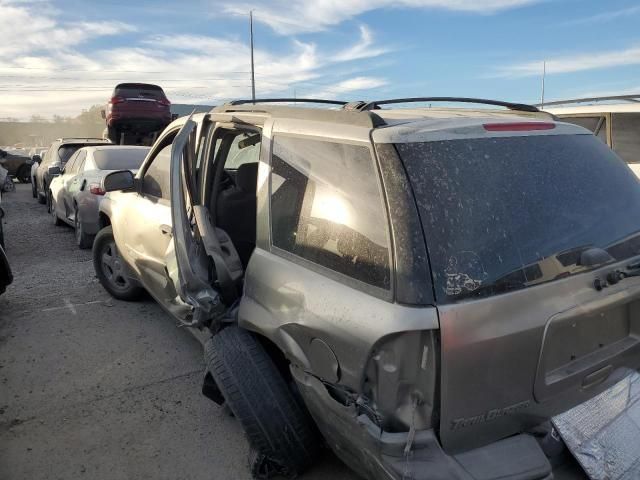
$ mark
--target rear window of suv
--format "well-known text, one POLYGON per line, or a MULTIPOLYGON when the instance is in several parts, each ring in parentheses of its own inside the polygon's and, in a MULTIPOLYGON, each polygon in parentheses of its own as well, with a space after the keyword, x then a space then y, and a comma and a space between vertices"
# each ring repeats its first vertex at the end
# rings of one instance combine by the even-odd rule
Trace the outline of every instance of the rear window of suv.
POLYGON ((541 135, 396 144, 413 186, 428 247, 437 299, 443 303, 498 294, 565 277, 594 267, 579 266, 580 253, 589 248, 605 249, 616 261, 640 254, 640 183, 624 162, 599 140, 589 135, 541 135))
POLYGON ((153 99, 157 100, 164 99, 165 95, 161 87, 128 85, 117 86, 114 92, 114 96, 118 96, 124 98, 140 98, 138 97, 153 99))

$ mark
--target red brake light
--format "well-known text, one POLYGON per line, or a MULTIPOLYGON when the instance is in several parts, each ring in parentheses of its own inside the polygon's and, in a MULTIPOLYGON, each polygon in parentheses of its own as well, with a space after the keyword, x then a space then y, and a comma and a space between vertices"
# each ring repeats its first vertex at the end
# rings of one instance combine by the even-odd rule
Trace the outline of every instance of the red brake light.
POLYGON ((90 193, 97 195, 101 195, 101 196, 106 194, 106 192, 102 187, 101 185, 96 183, 92 183, 91 185, 90 183, 90 193))
POLYGON ((555 123, 545 122, 517 122, 515 123, 491 123, 483 125, 484 129, 488 131, 499 132, 522 131, 550 130, 555 128, 555 123))
POLYGON ((119 96, 115 96, 110 99, 109 103, 113 105, 114 104, 121 103, 125 101, 125 99, 119 96))
POLYGON ((171 104, 171 103, 167 98, 163 98, 163 99, 158 100, 158 103, 163 106, 170 106, 171 104))

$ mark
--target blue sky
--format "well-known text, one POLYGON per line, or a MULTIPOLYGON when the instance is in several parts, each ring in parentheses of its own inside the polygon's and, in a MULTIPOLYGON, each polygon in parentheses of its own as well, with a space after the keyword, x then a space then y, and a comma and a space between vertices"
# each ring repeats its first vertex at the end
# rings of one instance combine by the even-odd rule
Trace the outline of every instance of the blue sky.
POLYGON ((174 103, 214 103, 250 95, 248 35, 248 10, 254 9, 256 49, 256 87, 258 96, 320 96, 352 100, 423 95, 472 96, 533 103, 540 100, 542 62, 547 61, 546 94, 547 100, 604 94, 640 93, 640 35, 637 28, 640 18, 640 3, 636 0, 451 0, 292 0, 242 1, 214 0, 166 1, 0 0, 2 35, 0 46, 0 117, 28 118, 32 115, 72 115, 93 104, 106 102, 114 84, 123 81, 143 81, 161 84, 174 103))

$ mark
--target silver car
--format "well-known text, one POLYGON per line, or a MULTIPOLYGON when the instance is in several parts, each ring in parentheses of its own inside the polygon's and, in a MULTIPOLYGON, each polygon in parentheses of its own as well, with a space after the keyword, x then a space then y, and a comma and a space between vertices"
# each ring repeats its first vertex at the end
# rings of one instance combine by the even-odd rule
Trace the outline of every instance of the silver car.
POLYGON ((99 230, 98 209, 99 204, 105 193, 102 183, 103 178, 110 172, 120 170, 130 170, 135 173, 149 151, 149 147, 104 145, 87 147, 82 148, 73 154, 62 170, 52 174, 60 174, 52 180, 50 185, 51 213, 55 225, 60 225, 64 222, 75 227, 77 245, 81 248, 90 248, 93 243, 93 239, 99 230))

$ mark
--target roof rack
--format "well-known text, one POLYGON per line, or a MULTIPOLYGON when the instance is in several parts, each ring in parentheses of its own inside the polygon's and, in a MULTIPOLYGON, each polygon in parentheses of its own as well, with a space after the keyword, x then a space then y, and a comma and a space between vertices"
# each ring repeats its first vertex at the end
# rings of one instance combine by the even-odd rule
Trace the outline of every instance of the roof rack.
POLYGON ((562 100, 542 103, 535 106, 542 107, 550 106, 565 105, 579 103, 594 102, 598 102, 616 100, 621 100, 626 101, 632 103, 640 103, 640 94, 634 95, 624 95, 610 96, 594 97, 574 99, 562 100))
POLYGON ((268 98, 264 99, 244 99, 234 100, 227 103, 227 105, 242 105, 246 104, 269 103, 306 103, 327 104, 343 106, 347 104, 347 102, 343 101, 323 99, 295 98, 268 98))
POLYGON ((405 98, 381 100, 366 102, 353 102, 347 106, 347 109, 352 109, 360 111, 379 109, 379 105, 426 102, 434 102, 467 103, 489 105, 505 107, 511 110, 527 112, 539 112, 538 107, 531 105, 492 100, 461 97, 414 97, 412 98, 405 98))
POLYGON ((57 139, 62 141, 66 140, 105 140, 104 138, 96 137, 61 137, 57 139))

